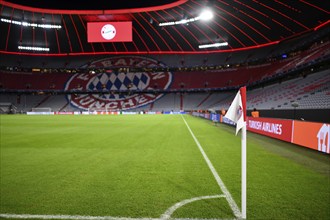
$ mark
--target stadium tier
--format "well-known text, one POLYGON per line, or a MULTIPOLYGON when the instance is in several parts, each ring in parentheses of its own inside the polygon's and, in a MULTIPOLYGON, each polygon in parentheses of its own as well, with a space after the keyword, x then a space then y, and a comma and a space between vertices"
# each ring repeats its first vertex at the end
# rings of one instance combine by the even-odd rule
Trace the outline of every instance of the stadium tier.
MULTIPOLYGON (((259 83, 266 79, 270 79, 278 75, 282 75, 300 68, 306 66, 312 65, 328 58, 330 53, 330 43, 327 42, 314 46, 307 50, 296 54, 285 59, 279 59, 258 64, 239 63, 233 64, 223 64, 220 66, 212 66, 212 69, 207 66, 187 67, 177 68, 175 72, 171 72, 172 76, 170 89, 182 89, 217 88, 230 87, 244 85, 251 85, 259 83)), ((19 72, 16 67, 1 69, 0 82, 2 89, 15 90, 64 90, 64 86, 73 74, 66 71, 65 68, 58 68, 51 73, 47 72, 47 67, 43 73, 40 68, 35 68, 33 72, 22 71, 21 67, 19 72)), ((88 65, 94 66, 103 65, 108 60, 103 58, 98 61, 94 61, 88 65)), ((71 67, 70 71, 75 68, 78 73, 85 74, 84 70, 79 66, 71 67)), ((134 59, 139 60, 148 59, 142 57, 138 58, 134 57, 125 57, 126 60, 131 59, 134 64, 134 59)), ((123 66, 129 68, 128 63, 115 64, 112 67, 119 67, 123 66)), ((119 58, 114 57, 107 59, 113 62, 118 61, 119 58)), ((154 84, 152 88, 157 89, 157 84, 154 84)), ((139 63, 132 67, 139 67, 139 63)), ((81 62, 81 66, 86 65, 81 62)), ((154 62, 160 62, 153 59, 154 62)), ((159 67, 167 67, 163 65, 159 67)), ((111 66, 102 66, 105 67, 111 67, 111 66)), ((120 89, 118 87, 114 89, 120 89)))
MULTIPOLYGON (((330 51, 330 42, 325 42, 320 44, 313 44, 309 49, 302 51, 284 59, 277 59, 256 64, 246 64, 242 63, 218 66, 178 67, 174 71, 156 72, 131 72, 118 69, 111 69, 96 73, 77 68, 76 73, 62 69, 42 72, 39 68, 29 72, 19 69, 2 69, 0 77, 1 89, 1 103, 11 103, 16 107, 18 112, 25 112, 38 107, 48 107, 55 111, 62 111, 87 110, 91 108, 104 108, 112 101, 118 102, 106 108, 110 110, 158 111, 203 110, 211 108, 220 109, 228 109, 232 96, 231 89, 244 85, 250 86, 248 94, 248 109, 322 109, 329 109, 329 70, 318 70, 329 57, 330 51), (90 98, 86 97, 80 92, 91 93, 90 98), (300 104, 295 107, 291 104, 295 102, 300 104), (288 81, 288 77, 295 78, 288 81)), ((112 57, 93 61, 88 65, 97 67, 106 63, 112 63, 112 67, 123 68, 130 62, 135 64, 130 68, 140 68, 141 62, 154 67, 166 68, 165 64, 151 58, 145 58, 137 56, 128 57, 112 57)))
MULTIPOLYGON (((301 77, 280 83, 275 84, 260 88, 253 89, 248 91, 247 102, 247 108, 251 110, 255 108, 260 109, 278 110, 279 109, 294 109, 293 102, 299 103, 297 109, 330 109, 330 71, 323 71, 317 73, 311 74, 306 77, 301 77)), ((189 93, 182 93, 178 92, 176 93, 163 94, 163 96, 151 104, 136 108, 136 107, 131 110, 138 111, 142 110, 147 111, 163 111, 176 110, 174 111, 184 110, 188 111, 195 110, 203 110, 212 108, 219 110, 228 108, 234 96, 234 92, 221 92, 203 93, 199 92, 189 93)), ((38 94, 32 95, 10 95, 1 95, 1 103, 11 103, 15 105, 18 111, 28 111, 33 108, 42 107, 49 107, 54 111, 68 111, 79 110, 78 107, 71 106, 67 95, 38 94)))
MULTIPOLYGON (((247 105, 248 109, 267 109, 271 110, 286 109, 293 109, 292 103, 296 102, 299 103, 298 109, 330 109, 330 76, 329 71, 323 71, 321 72, 279 83, 261 88, 254 89, 248 91, 247 100, 247 105)), ((164 94, 164 96, 152 104, 137 108, 132 108, 132 110, 156 111, 183 110, 203 110, 213 108, 219 110, 228 108, 234 96, 234 92, 194 93, 178 93, 164 94)), ((71 106, 65 95, 39 95, 1 95, 1 102, 8 102, 13 104, 17 107, 18 111, 29 111, 33 108, 40 107, 49 107, 54 111, 71 111, 80 109, 71 106)))
MULTIPOLYGON (((309 75, 306 77, 300 77, 288 81, 282 82, 261 88, 259 88, 248 91, 247 100, 247 108, 251 110, 255 108, 260 109, 291 109, 295 108, 304 109, 330 109, 330 99, 329 95, 330 89, 330 74, 329 70, 309 75), (298 103, 298 106, 294 107, 291 103, 298 103)), ((229 96, 226 100, 221 100, 220 104, 216 104, 210 107, 218 109, 227 109, 232 101, 233 96, 229 96)))

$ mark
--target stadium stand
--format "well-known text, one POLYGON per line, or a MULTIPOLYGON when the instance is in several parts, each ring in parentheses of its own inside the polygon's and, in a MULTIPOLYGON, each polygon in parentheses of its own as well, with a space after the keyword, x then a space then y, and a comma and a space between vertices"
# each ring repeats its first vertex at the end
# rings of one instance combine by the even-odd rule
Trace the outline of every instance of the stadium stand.
MULTIPOLYGON (((330 76, 329 71, 323 71, 317 73, 311 74, 306 77, 301 77, 264 87, 251 90, 248 91, 247 104, 248 109, 293 109, 292 102, 300 103, 297 109, 330 109, 330 76)), ((153 103, 134 110, 157 111, 165 111, 194 110, 214 108, 219 110, 223 108, 227 110, 234 96, 233 92, 216 92, 212 93, 175 93, 167 94, 153 103)), ((67 110, 65 111, 76 110, 78 109, 69 105, 65 95, 20 95, 19 102, 16 95, 1 95, 1 102, 7 102, 12 103, 17 107, 18 111, 27 111, 30 109, 38 107, 49 107, 55 111, 67 110)))
POLYGON ((44 95, 0 95, 0 102, 2 103, 4 102, 11 103, 17 107, 17 112, 24 112, 31 111, 31 109, 37 106, 46 96, 44 95))
POLYGON ((8 103, 4 102, 0 102, 0 114, 5 114, 16 113, 17 110, 16 105, 15 107, 12 103, 6 102, 8 103))
MULTIPOLYGON (((275 84, 261 88, 250 90, 247 94, 247 108, 251 110, 255 108, 260 109, 293 109, 292 103, 296 102, 300 104, 297 108, 301 109, 330 108, 330 74, 329 70, 328 70, 312 74, 305 77, 300 77, 284 82, 275 84)), ((232 95, 221 101, 221 104, 216 104, 208 106, 210 108, 223 109, 228 109, 235 94, 233 93, 232 95)))
MULTIPOLYGON (((185 68, 179 69, 173 73, 174 77, 171 88, 175 89, 190 88, 188 89, 199 88, 218 88, 232 86, 237 86, 256 83, 275 76, 285 74, 300 67, 311 65, 323 59, 327 59, 330 53, 330 42, 328 41, 321 44, 313 45, 307 50, 303 51, 299 51, 286 58, 281 58, 273 60, 251 64, 247 63, 239 63, 226 64, 219 61, 217 65, 222 64, 211 69, 207 66, 189 67, 189 71, 185 71, 185 68)), ((65 68, 57 68, 51 73, 42 71, 36 67, 34 72, 26 72, 24 68, 14 67, 1 69, 0 81, 3 89, 40 90, 52 89, 57 90, 63 89, 65 83, 72 74, 67 72, 65 68)), ((79 68, 84 65, 81 63, 77 66, 72 66, 75 61, 69 62, 73 68, 79 68)), ((172 58, 164 57, 166 62, 172 63, 172 58)))
POLYGON ((155 102, 152 109, 154 111, 180 111, 180 94, 172 93, 173 94, 168 94, 164 96, 155 102))
MULTIPOLYGON (((268 110, 303 109, 330 109, 329 98, 329 70, 326 64, 330 54, 330 41, 326 38, 315 43, 307 44, 308 40, 298 41, 292 43, 293 48, 288 49, 290 42, 264 48, 258 48, 252 51, 243 51, 238 52, 211 54, 202 59, 197 55, 169 55, 145 56, 154 59, 166 68, 172 68, 172 81, 166 91, 157 91, 162 97, 139 107, 134 106, 126 110, 133 111, 188 111, 214 109, 219 110, 228 108, 237 88, 244 85, 248 85, 248 109, 268 110), (291 103, 298 103, 298 107, 293 107, 291 103)), ((72 71, 92 78, 94 73, 90 73, 86 68, 99 60, 107 59, 107 57, 97 55, 91 60, 87 57, 59 57, 55 59, 44 57, 38 59, 28 56, 20 56, 6 55, 6 66, 2 66, 0 72, 0 83, 1 87, 0 102, 13 104, 17 108, 17 112, 26 112, 34 108, 50 108, 54 111, 78 111, 82 110, 72 103, 71 96, 65 93, 74 93, 75 91, 68 90, 66 86, 74 74, 72 71)), ((75 84, 74 89, 78 91, 90 91, 83 87, 79 84, 75 84)), ((92 92, 103 92, 106 90, 99 90, 95 87, 92 92)), ((129 92, 135 93, 133 84, 133 90, 129 92)))
POLYGON ((298 102, 299 104, 298 108, 308 109, 319 108, 330 108, 329 96, 327 98, 326 93, 330 91, 330 78, 329 71, 322 71, 322 72, 310 75, 306 77, 294 79, 289 81, 263 88, 254 90, 251 91, 248 97, 248 103, 247 105, 249 109, 257 108, 258 109, 290 109, 294 108, 292 105, 293 102, 298 102), (316 100, 317 105, 311 104, 312 100, 316 100), (316 99, 320 97, 320 101, 316 99))

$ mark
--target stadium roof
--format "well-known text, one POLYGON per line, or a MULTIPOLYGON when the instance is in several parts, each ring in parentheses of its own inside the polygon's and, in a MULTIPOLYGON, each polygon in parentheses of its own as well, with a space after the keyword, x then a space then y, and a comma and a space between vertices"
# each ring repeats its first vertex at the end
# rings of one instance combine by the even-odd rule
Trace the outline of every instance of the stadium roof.
POLYGON ((309 0, 292 0, 288 1, 272 0, 253 0, 249 1, 237 0, 165 0, 151 1, 147 0, 93 1, 44 1, 0 0, 1 19, 0 53, 65 55, 72 54, 76 55, 85 54, 130 54, 135 53, 142 54, 182 54, 220 52, 234 51, 271 45, 309 33, 325 27, 329 29, 330 9, 329 1, 309 0), (87 43, 87 23, 97 21, 132 21, 133 27, 133 42, 99 43, 87 43), (196 19, 205 8, 212 10, 213 18, 207 21, 196 19), (49 51, 26 51, 18 48, 18 46, 29 47, 38 47, 49 48, 49 51), (229 43, 221 47, 199 48, 200 45, 216 43, 229 43), (56 25, 61 28, 39 28, 43 25, 56 25), (40 25, 35 26, 29 24, 40 25))

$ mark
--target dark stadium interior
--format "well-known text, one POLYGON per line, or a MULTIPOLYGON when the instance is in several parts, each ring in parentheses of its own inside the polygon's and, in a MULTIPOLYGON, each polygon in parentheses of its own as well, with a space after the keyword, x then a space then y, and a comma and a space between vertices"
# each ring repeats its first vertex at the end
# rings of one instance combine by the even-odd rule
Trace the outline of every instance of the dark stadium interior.
MULTIPOLYGON (((308 32, 312 32, 328 24, 329 14, 328 10, 329 6, 329 1, 292 1, 288 4, 277 1, 208 1, 204 0, 180 1, 152 1, 155 2, 164 3, 163 7, 150 5, 150 1, 112 1, 110 5, 123 7, 122 3, 116 2, 125 2, 124 6, 129 9, 116 9, 100 8, 96 11, 80 10, 83 4, 72 1, 55 1, 57 5, 77 8, 77 11, 51 9, 55 6, 47 1, 25 1, 2 1, 1 17, 13 20, 23 20, 38 23, 62 25, 61 29, 50 30, 39 28, 28 28, 18 25, 12 25, 1 22, 0 52, 23 52, 18 50, 17 45, 34 45, 51 47, 50 54, 83 53, 108 53, 112 54, 137 52, 152 53, 167 53, 206 52, 207 49, 199 49, 197 45, 221 42, 229 42, 227 47, 212 50, 209 52, 218 52, 229 51, 245 48, 251 48, 275 44, 299 36, 308 32), (93 21, 133 21, 134 42, 125 43, 109 43, 105 44, 97 43, 92 44, 87 43, 86 28, 86 23, 93 21), (196 17, 206 7, 213 9, 214 15, 212 21, 204 22, 200 21, 174 26, 159 26, 159 23, 168 22, 196 17), (130 5, 138 4, 132 2, 145 2, 145 12, 138 10, 130 9, 130 5), (39 5, 31 10, 27 4, 39 5), (25 4, 19 6, 10 2, 25 4), (50 9, 43 9, 49 4, 50 9)), ((102 8, 106 1, 93 1, 92 5, 99 3, 102 8)))
POLYGON ((237 220, 256 219, 293 220, 297 219, 330 220, 330 0, 29 0, 0 0, 0 219, 127 220, 237 220))
MULTIPOLYGON (((156 101, 122 110, 147 111, 169 109, 189 111, 228 108, 235 91, 244 84, 248 89, 248 111, 258 108, 263 116, 270 117, 291 118, 315 121, 329 122, 330 96, 329 62, 330 46, 329 40, 330 26, 329 17, 330 3, 326 1, 295 0, 290 2, 272 1, 181 0, 145 1, 124 0, 120 1, 95 1, 91 2, 83 1, 41 1, 1 0, 0 71, 0 95, 2 103, 13 103, 22 113, 34 107, 53 106, 58 110, 69 111, 84 109, 71 103, 71 95, 86 94, 120 98, 134 94, 160 94, 164 96, 156 101), (131 21, 133 28, 133 42, 91 43, 87 41, 87 22, 110 22, 131 21), (108 77, 112 74, 137 74, 147 77, 158 72, 170 72, 172 78, 168 87, 162 87, 155 82, 148 89, 137 84, 121 82, 116 88, 111 84, 102 83, 101 77, 108 77), (75 74, 86 74, 91 78, 99 75, 100 83, 93 86, 67 89, 75 74), (144 66, 136 61, 119 65, 112 63, 121 57, 128 59, 145 59, 145 62, 153 62, 152 66, 144 66), (194 20, 205 8, 212 9, 213 17, 210 21, 194 20), (48 47, 50 51, 28 51, 18 47, 48 47), (201 49, 199 45, 221 43, 229 43, 221 47, 201 49), (58 25, 60 28, 41 28, 30 24, 47 25, 58 25), (175 25, 160 26, 160 24, 177 21, 189 21, 175 25), (102 60, 108 60, 107 65, 99 66, 102 60), (273 92, 273 86, 281 91, 273 92), (261 94, 268 94, 270 98, 265 98, 261 94), (300 103, 296 108, 291 104, 300 103)), ((134 80, 129 77, 125 80, 134 80)))

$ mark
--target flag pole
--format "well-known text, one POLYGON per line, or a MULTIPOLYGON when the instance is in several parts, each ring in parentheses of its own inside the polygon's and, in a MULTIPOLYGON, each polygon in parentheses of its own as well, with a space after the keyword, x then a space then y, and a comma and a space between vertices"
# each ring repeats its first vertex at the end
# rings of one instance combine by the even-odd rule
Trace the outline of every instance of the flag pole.
POLYGON ((242 168, 241 179, 242 177, 241 194, 241 203, 242 207, 241 208, 242 214, 242 218, 245 219, 246 219, 246 194, 247 178, 246 159, 246 123, 242 129, 241 137, 242 135, 241 142, 241 157, 242 163, 241 161, 242 168))
POLYGON ((241 130, 241 167, 241 218, 245 220, 247 216, 246 212, 247 200, 247 195, 246 197, 247 191, 247 153, 246 146, 247 138, 246 140, 247 127, 246 123, 247 119, 246 114, 246 86, 242 86, 239 91, 235 97, 226 114, 225 117, 236 123, 236 136, 239 130, 241 130))
POLYGON ((246 87, 241 87, 240 90, 242 100, 243 112, 244 122, 244 126, 242 127, 241 140, 241 164, 242 168, 241 179, 242 183, 241 184, 241 204, 242 218, 246 220, 246 214, 247 198, 246 193, 247 195, 247 163, 246 140, 247 127, 246 122, 246 95, 246 87))

